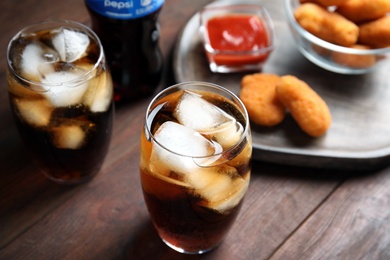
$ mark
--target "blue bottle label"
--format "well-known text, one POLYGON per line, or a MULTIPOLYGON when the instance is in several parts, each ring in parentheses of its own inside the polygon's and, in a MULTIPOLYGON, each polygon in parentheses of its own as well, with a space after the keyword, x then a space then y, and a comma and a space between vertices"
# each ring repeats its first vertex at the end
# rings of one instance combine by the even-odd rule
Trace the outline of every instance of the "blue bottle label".
POLYGON ((124 19, 122 20, 130 19, 134 19, 142 17, 154 12, 162 6, 165 0, 85 0, 86 4, 94 11, 104 16, 115 19, 124 19))

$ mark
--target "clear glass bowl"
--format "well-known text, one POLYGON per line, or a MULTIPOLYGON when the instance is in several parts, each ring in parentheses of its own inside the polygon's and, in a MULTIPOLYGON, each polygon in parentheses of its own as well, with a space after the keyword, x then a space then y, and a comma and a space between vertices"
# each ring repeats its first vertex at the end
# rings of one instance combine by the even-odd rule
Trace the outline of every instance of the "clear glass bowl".
POLYGON ((309 60, 320 67, 330 71, 342 74, 363 74, 371 71, 381 65, 385 59, 389 58, 390 52, 390 48, 384 48, 363 50, 339 46, 325 41, 315 36, 308 32, 300 26, 294 17, 294 11, 300 4, 300 0, 285 0, 285 7, 288 23, 296 43, 296 45, 300 52, 309 60))

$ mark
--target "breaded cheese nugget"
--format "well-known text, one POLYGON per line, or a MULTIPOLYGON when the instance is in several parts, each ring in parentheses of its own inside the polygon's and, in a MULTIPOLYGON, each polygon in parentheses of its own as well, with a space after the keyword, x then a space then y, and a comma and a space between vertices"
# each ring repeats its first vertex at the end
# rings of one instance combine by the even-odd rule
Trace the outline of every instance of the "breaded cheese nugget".
POLYGON ((301 0, 300 3, 309 3, 307 2, 315 3, 322 6, 326 7, 333 6, 338 6, 349 0, 301 0))
POLYGON ((288 75, 282 77, 276 87, 276 92, 279 99, 287 108, 302 130, 311 136, 316 137, 323 135, 327 130, 331 123, 331 115, 328 107, 324 100, 307 84, 294 76, 288 75))
MULTIPOLYGON (((351 67, 358 68, 368 68, 372 66, 376 63, 376 55, 373 54, 369 55, 365 55, 349 54, 345 53, 333 52, 332 55, 332 60, 339 64, 351 67)), ((351 48, 362 50, 367 50, 371 49, 370 47, 363 45, 357 45, 359 44, 351 46, 351 48)))
POLYGON ((299 6, 294 12, 294 16, 298 23, 305 29, 309 32, 318 37, 328 42, 343 46, 350 46, 356 43, 358 38, 359 30, 358 26, 337 13, 331 12, 324 8, 316 4, 310 3, 306 3, 299 6))
POLYGON ((388 12, 390 12, 390 0, 348 0, 341 5, 337 7, 336 11, 351 21, 357 23, 365 21, 377 19, 382 17, 388 12))
POLYGON ((374 21, 363 24, 359 26, 360 30, 359 37, 358 39, 360 43, 370 46, 374 48, 381 48, 390 46, 390 16, 385 16, 385 17, 378 19, 374 21))
POLYGON ((277 98, 275 89, 280 77, 273 74, 256 73, 254 74, 244 76, 241 82, 240 98, 246 107, 251 121, 258 125, 269 126, 273 126, 280 123, 285 118, 285 108, 277 98))

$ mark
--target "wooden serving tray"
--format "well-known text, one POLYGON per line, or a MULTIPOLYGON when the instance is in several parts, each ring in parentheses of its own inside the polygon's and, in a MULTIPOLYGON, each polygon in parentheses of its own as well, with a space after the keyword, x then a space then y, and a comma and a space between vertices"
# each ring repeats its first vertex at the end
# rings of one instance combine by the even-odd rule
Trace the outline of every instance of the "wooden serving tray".
MULTIPOLYGON (((297 49, 287 23, 283 8, 283 1, 279 0, 281 4, 268 7, 265 0, 263 4, 268 10, 274 23, 277 46, 264 67, 262 72, 283 75, 289 74, 294 75, 308 83, 327 103, 330 108, 332 116, 332 124, 326 135, 318 138, 312 138, 303 132, 289 114, 280 125, 274 127, 260 127, 252 124, 253 146, 253 158, 259 160, 285 164, 323 168, 329 168, 345 170, 370 170, 385 166, 390 162, 390 60, 383 63, 376 71, 363 75, 342 75, 327 71, 315 65, 306 59, 297 49), (279 9, 274 8, 279 5, 279 9)), ((210 72, 198 31, 199 18, 196 13, 188 22, 180 34, 175 48, 173 64, 176 82, 191 81, 195 80, 216 83, 229 89, 238 95, 240 90, 240 81, 245 74, 240 73, 230 74, 218 74, 210 72)))

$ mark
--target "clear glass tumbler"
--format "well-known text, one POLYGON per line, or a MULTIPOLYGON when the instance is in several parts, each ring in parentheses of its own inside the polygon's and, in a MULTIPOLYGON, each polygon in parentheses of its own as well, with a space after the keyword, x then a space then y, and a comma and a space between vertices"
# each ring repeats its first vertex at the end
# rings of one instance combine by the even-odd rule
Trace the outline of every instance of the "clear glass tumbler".
POLYGON ((162 240, 169 246, 179 252, 190 254, 199 254, 207 252, 221 243, 237 216, 250 181, 252 147, 249 120, 245 107, 235 94, 221 86, 204 82, 186 82, 169 87, 158 94, 149 105, 146 115, 146 121, 141 138, 140 175, 145 201, 152 220, 162 240))
POLYGON ((22 139, 40 169, 47 177, 55 182, 63 184, 75 184, 84 182, 92 178, 100 169, 108 150, 111 137, 114 111, 113 98, 113 89, 111 76, 106 64, 102 46, 97 36, 87 27, 76 22, 59 20, 60 21, 47 21, 32 25, 23 29, 13 37, 8 46, 7 55, 8 68, 7 75, 9 99, 14 118, 22 139))

